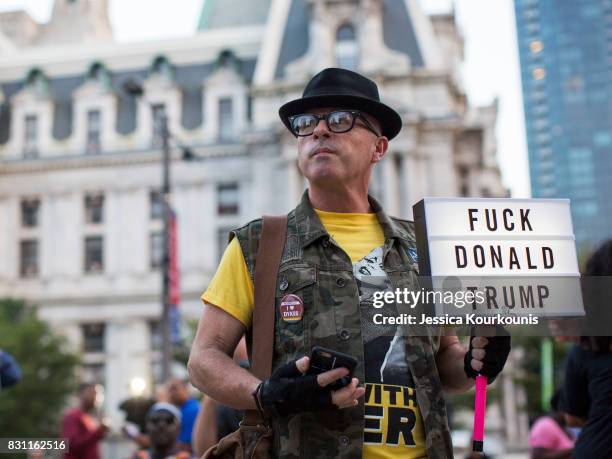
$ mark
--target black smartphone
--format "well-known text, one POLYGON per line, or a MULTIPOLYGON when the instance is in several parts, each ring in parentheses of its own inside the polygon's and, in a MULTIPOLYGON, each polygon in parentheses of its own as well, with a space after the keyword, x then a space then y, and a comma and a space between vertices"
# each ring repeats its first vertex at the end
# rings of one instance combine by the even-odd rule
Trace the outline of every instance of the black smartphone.
POLYGON ((310 360, 310 366, 307 374, 319 374, 337 368, 343 367, 349 369, 349 374, 341 378, 330 385, 331 390, 337 390, 349 384, 352 378, 355 369, 358 363, 357 359, 349 355, 330 349, 319 346, 314 346, 311 351, 310 360))

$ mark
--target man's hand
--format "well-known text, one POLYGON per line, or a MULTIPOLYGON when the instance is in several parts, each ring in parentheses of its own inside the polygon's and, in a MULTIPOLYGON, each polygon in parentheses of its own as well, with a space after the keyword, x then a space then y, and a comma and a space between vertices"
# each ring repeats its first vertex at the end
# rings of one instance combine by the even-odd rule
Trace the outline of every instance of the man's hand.
POLYGON ((342 409, 352 407, 358 404, 358 399, 364 395, 365 389, 357 386, 359 382, 357 378, 353 378, 350 384, 337 391, 332 391, 328 386, 335 381, 347 375, 350 371, 345 368, 338 368, 316 375, 305 375, 309 367, 310 363, 308 356, 292 362, 278 368, 268 380, 262 382, 259 388, 258 397, 264 413, 269 416, 284 416, 309 411, 317 411, 336 408, 342 409))
POLYGON ((504 329, 501 336, 486 337, 482 336, 470 337, 470 347, 464 358, 464 369, 469 378, 474 378, 480 374, 488 377, 488 383, 492 383, 497 376, 503 369, 511 348, 511 338, 504 329))

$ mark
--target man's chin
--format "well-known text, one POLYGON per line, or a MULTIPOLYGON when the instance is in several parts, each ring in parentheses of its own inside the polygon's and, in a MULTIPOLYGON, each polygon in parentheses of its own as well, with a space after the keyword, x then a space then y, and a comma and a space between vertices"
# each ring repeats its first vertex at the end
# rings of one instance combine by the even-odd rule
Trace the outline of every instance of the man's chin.
POLYGON ((341 175, 333 172, 334 171, 317 171, 317 173, 306 177, 311 187, 313 186, 318 187, 324 187, 324 188, 337 186, 343 179, 341 175))

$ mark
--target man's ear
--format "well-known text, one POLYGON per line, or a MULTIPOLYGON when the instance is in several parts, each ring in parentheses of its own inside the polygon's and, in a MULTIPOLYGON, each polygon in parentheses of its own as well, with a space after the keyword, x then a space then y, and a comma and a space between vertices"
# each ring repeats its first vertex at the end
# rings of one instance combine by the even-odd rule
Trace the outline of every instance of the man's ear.
POLYGON ((389 144, 388 137, 382 136, 377 139, 374 147, 375 149, 373 157, 373 162, 378 162, 382 160, 386 153, 388 149, 389 144))

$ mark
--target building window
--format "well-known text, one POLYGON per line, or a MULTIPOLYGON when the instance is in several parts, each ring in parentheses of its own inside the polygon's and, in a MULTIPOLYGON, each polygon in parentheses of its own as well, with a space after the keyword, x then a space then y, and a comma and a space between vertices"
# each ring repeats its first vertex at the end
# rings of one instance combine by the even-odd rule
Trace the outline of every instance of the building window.
POLYGON ((150 349, 153 351, 161 351, 163 342, 161 322, 158 320, 152 320, 148 322, 149 327, 150 339, 150 349))
POLYGON ((38 240, 23 240, 20 244, 20 271, 21 277, 27 278, 30 277, 34 277, 38 275, 38 240))
POLYGON ((21 221, 23 227, 37 227, 39 223, 40 199, 25 199, 21 201, 21 221))
POLYGON ((234 136, 233 104, 232 98, 220 98, 219 101, 219 140, 224 141, 231 140, 234 136))
POLYGON ((149 246, 150 254, 150 268, 155 269, 161 267, 163 258, 163 233, 159 232, 155 232, 150 234, 149 246))
POLYGON ((217 231, 217 260, 219 261, 222 257, 225 250, 228 245, 228 237, 229 233, 234 227, 220 227, 217 231))
POLYGON ((535 40, 530 43, 530 49, 532 53, 536 54, 540 53, 543 49, 543 45, 541 41, 539 40, 535 40))
POLYGON ((25 158, 34 158, 38 156, 38 117, 35 115, 26 115, 25 120, 24 142, 23 153, 25 158))
POLYGON ((351 70, 356 70, 358 65, 358 45, 354 28, 351 24, 344 24, 338 28, 336 36, 336 54, 337 66, 351 70))
POLYGON ((470 196, 470 191, 469 168, 465 166, 459 166, 458 171, 459 178, 460 184, 460 196, 465 197, 470 196))
POLYGON ((229 183, 225 184, 219 184, 217 188, 218 204, 218 215, 237 215, 239 211, 239 188, 237 183, 229 183))
POLYGON ((173 71, 172 67, 167 59, 162 56, 158 56, 154 61, 151 67, 150 73, 154 75, 160 76, 166 80, 170 82, 173 78, 173 71))
POLYGON ((154 104, 152 107, 153 134, 153 138, 152 142, 153 146, 158 148, 162 147, 163 143, 163 129, 164 129, 163 125, 165 121, 165 113, 166 109, 164 104, 154 104))
POLYGON ((39 97, 46 97, 48 94, 48 81, 45 75, 38 69, 34 69, 30 71, 28 76, 26 80, 26 84, 27 88, 39 97))
POLYGON ((93 224, 98 224, 103 223, 104 195, 99 194, 85 195, 85 215, 86 223, 93 224))
POLYGON ((89 154, 95 154, 100 153, 101 147, 101 114, 100 110, 89 110, 87 114, 87 139, 86 152, 89 154))
POLYGON ((152 220, 163 219, 164 208, 163 203, 163 199, 161 191, 155 190, 150 191, 149 197, 150 207, 150 217, 152 220))
POLYGON ((85 324, 81 325, 83 341, 83 351, 87 353, 96 353, 105 351, 105 323, 92 323, 90 324, 85 324))
POLYGON ((532 73, 533 78, 536 80, 540 80, 544 78, 546 73, 544 69, 540 67, 534 69, 532 73))
POLYGON ((110 76, 108 71, 102 63, 96 61, 90 68, 88 74, 88 79, 91 81, 96 83, 105 89, 108 89, 110 86, 110 76))
POLYGON ((85 264, 84 268, 86 273, 92 273, 101 272, 103 269, 103 238, 100 236, 91 236, 85 238, 85 264))

